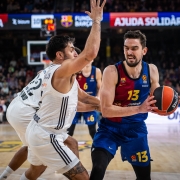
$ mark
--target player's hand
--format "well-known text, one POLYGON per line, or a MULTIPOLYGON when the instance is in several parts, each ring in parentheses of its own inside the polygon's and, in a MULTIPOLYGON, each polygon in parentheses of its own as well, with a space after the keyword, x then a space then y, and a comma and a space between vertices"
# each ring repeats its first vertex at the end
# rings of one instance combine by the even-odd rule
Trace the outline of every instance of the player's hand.
POLYGON ((99 96, 95 96, 96 98, 100 100, 100 97, 99 96))
POLYGON ((96 21, 101 21, 102 19, 103 13, 103 9, 106 2, 106 0, 103 0, 102 4, 100 6, 100 0, 90 0, 91 12, 87 11, 84 12, 89 15, 89 16, 93 21, 98 20, 96 21))
POLYGON ((156 113, 153 111, 158 109, 158 108, 154 106, 153 106, 156 102, 156 100, 154 100, 154 96, 150 95, 152 96, 148 96, 148 97, 139 107, 139 113, 144 113, 151 112, 156 113))
POLYGON ((99 106, 101 105, 95 107, 95 109, 96 111, 101 112, 101 107, 99 106))

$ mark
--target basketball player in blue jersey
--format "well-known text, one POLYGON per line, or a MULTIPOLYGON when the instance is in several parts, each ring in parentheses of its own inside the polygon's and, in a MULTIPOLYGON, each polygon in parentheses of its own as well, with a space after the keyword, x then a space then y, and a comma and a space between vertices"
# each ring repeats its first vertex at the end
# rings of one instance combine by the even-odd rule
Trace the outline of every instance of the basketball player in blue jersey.
POLYGON ((149 112, 154 112, 152 111, 158 108, 150 106, 155 103, 154 97, 149 95, 155 88, 159 87, 159 74, 157 68, 154 64, 148 64, 142 60, 143 56, 147 53, 146 40, 146 36, 138 30, 134 31, 128 31, 124 36, 124 50, 125 60, 114 65, 110 65, 106 67, 103 74, 101 90, 100 94, 101 108, 103 118, 100 120, 99 127, 94 137, 91 156, 93 165, 90 177, 91 180, 102 180, 104 176, 107 166, 114 156, 118 147, 121 147, 121 155, 123 161, 127 160, 132 166, 138 180, 151 180, 150 171, 151 171, 150 158, 150 154, 147 137, 147 128, 145 122, 149 112))
MULTIPOLYGON (((101 82, 102 74, 100 69, 94 66, 92 66, 92 61, 85 67, 76 75, 76 78, 79 84, 80 88, 90 95, 93 96, 95 96, 99 98, 99 91, 101 84, 101 82)), ((83 112, 85 113, 77 112, 76 114, 72 124, 68 130, 68 134, 72 136, 73 136, 76 124, 77 124, 79 119, 80 119, 82 115, 84 119, 87 125, 88 125, 89 133, 92 139, 93 139, 94 136, 96 132, 96 124, 98 117, 98 113, 95 111, 92 111, 88 112, 83 112)))
POLYGON ((53 61, 52 68, 47 71, 42 79, 41 98, 39 102, 40 106, 27 128, 26 133, 26 139, 28 143, 28 160, 32 166, 21 176, 21 180, 33 179, 37 179, 42 172, 42 167, 46 168, 46 167, 50 168, 54 171, 57 171, 61 173, 69 179, 75 180, 88 180, 89 176, 86 170, 76 155, 64 142, 68 138, 67 130, 70 126, 77 110, 79 101, 83 103, 87 103, 93 100, 97 103, 97 98, 90 96, 81 89, 79 87, 75 74, 81 70, 97 56, 100 44, 100 38, 101 30, 100 26, 104 7, 106 0, 100 3, 100 0, 91 0, 91 12, 86 11, 86 12, 92 20, 92 25, 90 33, 86 42, 84 50, 76 57, 74 57, 74 39, 67 36, 54 36, 50 38, 46 48, 46 53, 51 61, 53 61), (38 171, 39 168, 39 173, 33 173, 38 171))

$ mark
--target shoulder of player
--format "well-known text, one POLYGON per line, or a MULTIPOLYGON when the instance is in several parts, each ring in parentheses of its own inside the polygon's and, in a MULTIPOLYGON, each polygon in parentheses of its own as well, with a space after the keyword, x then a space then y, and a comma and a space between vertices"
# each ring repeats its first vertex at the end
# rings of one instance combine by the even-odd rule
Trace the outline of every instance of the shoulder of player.
POLYGON ((95 67, 96 69, 96 73, 100 73, 98 74, 102 73, 100 69, 101 68, 95 67))
POLYGON ((116 69, 115 65, 108 65, 104 70, 103 74, 104 72, 113 73, 117 73, 117 69, 116 69))
POLYGON ((114 65, 110 65, 106 67, 103 72, 103 77, 107 78, 105 79, 110 79, 112 82, 112 80, 116 80, 118 76, 118 73, 116 67, 114 65))
POLYGON ((117 84, 118 80, 118 73, 116 67, 114 65, 110 65, 106 67, 103 72, 102 80, 102 84, 103 84, 107 87, 105 88, 113 87, 117 84))
POLYGON ((149 64, 150 73, 154 73, 158 71, 158 70, 157 66, 153 64, 149 64))
POLYGON ((150 74, 151 84, 153 82, 157 82, 158 81, 159 83, 159 74, 157 66, 153 64, 149 64, 150 74))

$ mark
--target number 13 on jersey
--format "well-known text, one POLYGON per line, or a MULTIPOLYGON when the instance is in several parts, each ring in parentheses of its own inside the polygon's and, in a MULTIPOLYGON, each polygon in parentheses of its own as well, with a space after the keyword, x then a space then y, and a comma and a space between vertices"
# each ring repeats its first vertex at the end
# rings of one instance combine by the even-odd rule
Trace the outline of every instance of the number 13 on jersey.
POLYGON ((140 90, 131 90, 129 91, 128 92, 128 96, 129 94, 128 99, 129 100, 133 100, 134 101, 138 100, 139 96, 138 93, 139 95, 140 90))

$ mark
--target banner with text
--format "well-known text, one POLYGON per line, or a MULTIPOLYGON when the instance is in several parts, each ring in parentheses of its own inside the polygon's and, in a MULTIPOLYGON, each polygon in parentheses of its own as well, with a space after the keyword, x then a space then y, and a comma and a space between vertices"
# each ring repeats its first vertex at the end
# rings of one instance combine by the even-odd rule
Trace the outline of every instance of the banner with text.
MULTIPOLYGON (((75 30, 82 29, 90 28, 92 25, 92 21, 87 14, 83 13, 58 13, 56 14, 0 14, 0 30, 17 30, 15 29, 22 30, 40 30, 42 26, 41 21, 42 23, 42 19, 50 18, 51 19, 56 19, 56 29, 71 29, 75 30)), ((102 29, 106 29, 109 28, 109 13, 104 13, 101 25, 102 29)))
MULTIPOLYGON (((22 30, 40 30, 42 26, 42 19, 51 18, 56 18, 56 29, 68 29, 73 30, 86 29, 92 27, 92 21, 87 14, 83 13, 57 13, 55 14, 0 14, 0 30, 17 30, 15 29, 22 30)), ((167 27, 172 28, 180 28, 180 12, 157 12, 123 13, 115 13, 104 13, 101 25, 101 29, 118 28, 133 27, 152 28, 152 27, 157 28, 163 28, 167 27)))
POLYGON ((110 26, 111 28, 116 27, 180 27, 180 13, 173 12, 169 13, 159 12, 142 12, 138 13, 110 13, 110 26))
POLYGON ((180 124, 180 107, 178 107, 176 111, 170 115, 168 116, 163 116, 157 115, 153 113, 148 113, 148 117, 147 120, 144 121, 148 124, 170 124, 174 123, 176 124, 180 124))

